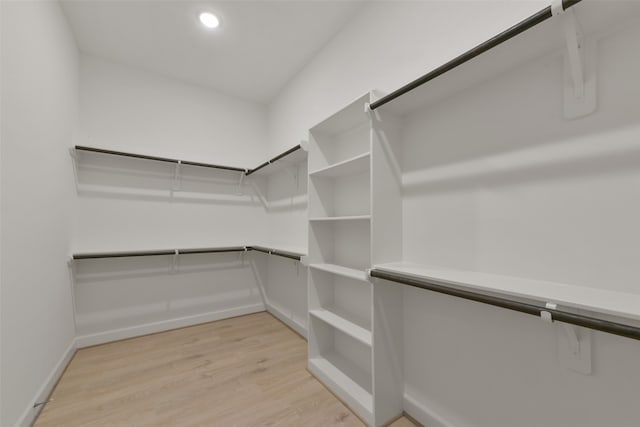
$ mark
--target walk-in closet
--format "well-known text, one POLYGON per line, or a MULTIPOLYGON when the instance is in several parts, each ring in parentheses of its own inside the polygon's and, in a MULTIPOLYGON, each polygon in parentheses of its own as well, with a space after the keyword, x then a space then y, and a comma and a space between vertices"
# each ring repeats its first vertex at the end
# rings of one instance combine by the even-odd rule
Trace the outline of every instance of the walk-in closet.
POLYGON ((295 427, 639 427, 640 419, 640 177, 640 0, 221 0, 0 0, 1 72, 0 151, 0 427, 212 427, 290 426, 295 427))

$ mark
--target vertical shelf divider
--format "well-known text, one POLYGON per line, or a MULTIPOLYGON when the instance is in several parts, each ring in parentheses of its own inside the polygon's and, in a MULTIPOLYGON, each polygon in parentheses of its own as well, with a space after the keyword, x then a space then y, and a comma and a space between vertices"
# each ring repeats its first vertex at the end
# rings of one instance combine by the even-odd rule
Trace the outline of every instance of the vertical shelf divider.
MULTIPOLYGON (((378 110, 370 112, 372 122, 371 217, 371 255, 372 265, 402 259, 402 177, 400 165, 399 147, 400 123, 396 117, 378 110)), ((403 336, 403 288, 384 281, 372 279, 372 316, 374 419, 375 427, 386 425, 403 414, 404 381, 403 356, 404 341, 403 336)))

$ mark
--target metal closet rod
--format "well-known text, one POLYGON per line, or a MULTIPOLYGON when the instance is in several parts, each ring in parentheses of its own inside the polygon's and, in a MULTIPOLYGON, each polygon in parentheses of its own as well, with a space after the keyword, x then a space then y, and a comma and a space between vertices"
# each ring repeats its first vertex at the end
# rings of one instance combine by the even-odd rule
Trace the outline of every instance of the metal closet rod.
POLYGON ((499 307, 540 317, 542 312, 550 313, 552 319, 558 321, 633 339, 640 340, 640 328, 606 320, 545 307, 516 301, 460 289, 433 279, 420 279, 408 277, 398 274, 372 269, 369 274, 373 277, 383 279, 464 299, 499 307))
MULTIPOLYGON (((374 110, 407 93, 445 73, 469 61, 487 51, 511 39, 529 29, 543 22, 552 17, 552 8, 549 6, 544 9, 527 18, 499 34, 469 50, 448 62, 376 101, 370 104, 370 109, 374 110)), ((564 11, 583 0, 561 0, 564 11)))
POLYGON ((268 165, 300 149, 302 145, 298 145, 276 156, 253 169, 248 169, 236 167, 203 163, 162 157, 138 154, 118 151, 92 147, 75 145, 75 149, 78 150, 106 154, 142 159, 158 161, 170 163, 194 166, 218 169, 242 172, 247 176, 268 165))
POLYGON ((236 252, 242 252, 254 250, 300 261, 301 255, 290 252, 257 246, 235 246, 231 247, 203 248, 168 250, 132 251, 97 253, 75 254, 71 257, 75 260, 91 259, 110 258, 135 257, 152 256, 195 254, 236 252))
POLYGON ((300 260, 301 256, 292 252, 285 251, 279 250, 258 246, 250 246, 246 248, 249 250, 253 250, 269 254, 296 260, 300 260))
POLYGON ((301 149, 301 145, 299 143, 298 145, 280 154, 265 162, 261 164, 255 168, 247 171, 246 174, 247 176, 261 169, 282 158, 300 149, 301 149))

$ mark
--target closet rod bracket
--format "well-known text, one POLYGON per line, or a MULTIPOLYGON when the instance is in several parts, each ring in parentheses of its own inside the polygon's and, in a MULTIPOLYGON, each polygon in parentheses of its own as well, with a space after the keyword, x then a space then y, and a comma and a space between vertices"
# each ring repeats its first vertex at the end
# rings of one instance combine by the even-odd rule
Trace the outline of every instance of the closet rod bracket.
POLYGON ((551 311, 542 311, 540 314, 544 321, 555 324, 558 359, 563 366, 573 371, 588 375, 592 372, 591 355, 591 331, 574 325, 562 322, 554 322, 551 312, 558 309, 557 304, 548 302, 544 306, 551 311))
POLYGON ((596 83, 595 42, 591 40, 586 40, 583 36, 574 9, 564 9, 562 0, 553 0, 551 5, 552 15, 561 20, 562 29, 566 47, 564 58, 564 112, 566 118, 571 119, 585 116, 594 112, 596 108, 596 83))

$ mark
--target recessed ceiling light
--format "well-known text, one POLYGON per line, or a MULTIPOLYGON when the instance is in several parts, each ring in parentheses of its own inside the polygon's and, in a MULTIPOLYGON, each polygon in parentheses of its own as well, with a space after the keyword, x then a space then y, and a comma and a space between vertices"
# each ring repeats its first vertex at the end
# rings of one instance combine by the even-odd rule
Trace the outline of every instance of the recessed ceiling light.
POLYGON ((216 28, 218 27, 220 23, 218 17, 213 14, 209 12, 203 12, 199 14, 199 19, 202 24, 206 27, 211 29, 216 28))

